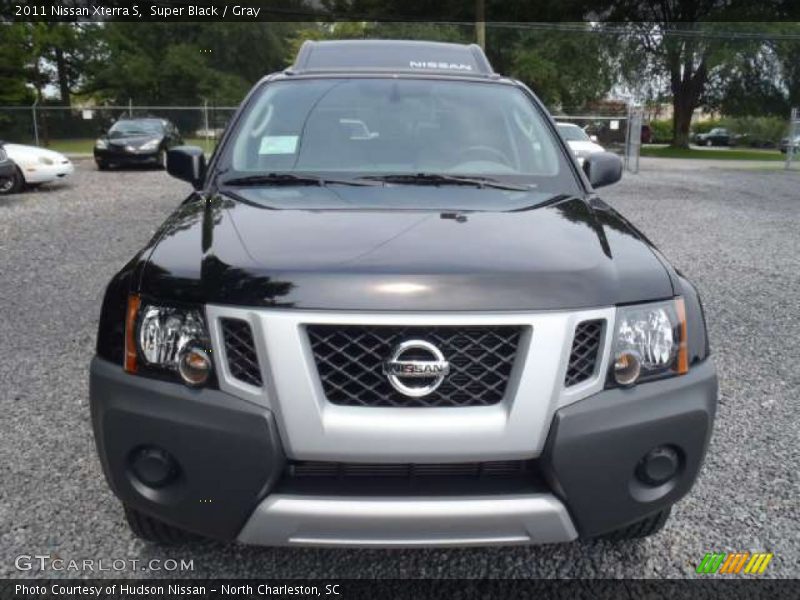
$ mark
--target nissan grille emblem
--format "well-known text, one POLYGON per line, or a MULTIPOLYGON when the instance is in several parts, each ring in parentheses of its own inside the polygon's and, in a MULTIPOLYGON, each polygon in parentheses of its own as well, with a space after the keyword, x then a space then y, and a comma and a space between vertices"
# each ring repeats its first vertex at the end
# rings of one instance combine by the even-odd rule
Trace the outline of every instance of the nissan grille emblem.
POLYGON ((441 384, 450 371, 450 365, 442 353, 435 345, 423 340, 409 340, 401 343, 395 347, 389 359, 384 362, 384 373, 395 390, 407 396, 416 398, 425 396, 435 391, 441 384))

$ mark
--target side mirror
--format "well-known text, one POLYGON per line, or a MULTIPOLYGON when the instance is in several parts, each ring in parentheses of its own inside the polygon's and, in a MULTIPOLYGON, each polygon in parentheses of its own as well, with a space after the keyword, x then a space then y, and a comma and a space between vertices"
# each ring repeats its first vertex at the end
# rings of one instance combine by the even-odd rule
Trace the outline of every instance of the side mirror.
POLYGON ((206 161, 203 149, 195 146, 178 146, 168 150, 167 155, 167 172, 172 176, 178 179, 191 183, 195 189, 200 189, 204 180, 206 171, 206 161))
POLYGON ((623 166, 622 161, 617 155, 609 152, 599 152, 588 155, 583 164, 584 171, 592 186, 597 188, 609 185, 615 183, 621 179, 623 166))

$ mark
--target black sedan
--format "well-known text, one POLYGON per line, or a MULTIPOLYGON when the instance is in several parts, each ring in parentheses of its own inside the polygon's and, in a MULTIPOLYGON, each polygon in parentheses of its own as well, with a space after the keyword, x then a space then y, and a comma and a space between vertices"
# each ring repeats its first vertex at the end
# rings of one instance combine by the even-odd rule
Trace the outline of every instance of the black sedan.
POLYGON ((710 146, 727 146, 731 145, 732 137, 729 131, 724 128, 715 128, 706 133, 700 133, 695 136, 695 143, 699 145, 710 146))
POLYGON ((16 192, 22 187, 22 178, 18 173, 16 165, 9 159, 7 154, 3 147, 3 142, 0 140, 0 195, 8 194, 16 192))
POLYGON ((95 143, 94 156, 98 169, 103 170, 113 165, 150 164, 163 167, 166 163, 166 153, 169 148, 184 143, 176 126, 166 119, 149 117, 147 118, 124 118, 119 120, 102 136, 95 143))

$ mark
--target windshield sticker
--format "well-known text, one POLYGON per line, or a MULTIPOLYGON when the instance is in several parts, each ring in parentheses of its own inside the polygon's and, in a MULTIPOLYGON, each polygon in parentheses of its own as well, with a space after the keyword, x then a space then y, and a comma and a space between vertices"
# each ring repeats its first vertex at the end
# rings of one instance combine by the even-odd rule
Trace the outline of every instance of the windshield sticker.
POLYGON ((297 146, 298 136, 264 136, 261 140, 259 151, 259 155, 290 154, 294 154, 297 146))

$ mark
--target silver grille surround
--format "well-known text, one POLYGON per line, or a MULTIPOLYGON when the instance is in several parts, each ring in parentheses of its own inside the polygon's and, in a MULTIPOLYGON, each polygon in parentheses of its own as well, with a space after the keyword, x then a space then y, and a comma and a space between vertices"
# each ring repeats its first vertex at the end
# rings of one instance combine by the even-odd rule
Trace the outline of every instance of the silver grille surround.
POLYGON ((614 331, 615 307, 568 311, 508 312, 446 312, 430 313, 297 310, 206 305, 206 314, 215 355, 220 389, 273 411, 288 459, 378 463, 417 462, 463 462, 526 459, 540 455, 555 411, 602 390, 610 353, 610 331, 614 331), (334 325, 380 325, 425 327, 511 325, 524 328, 518 347, 517 362, 502 402, 489 406, 449 407, 368 407, 336 405, 328 401, 322 388, 305 328, 311 324, 334 325), (264 384, 259 388, 235 379, 228 370, 222 349, 221 318, 235 318, 250 322, 264 384), (565 389, 564 384, 576 324, 593 318, 606 320, 598 365, 594 377, 565 389))

